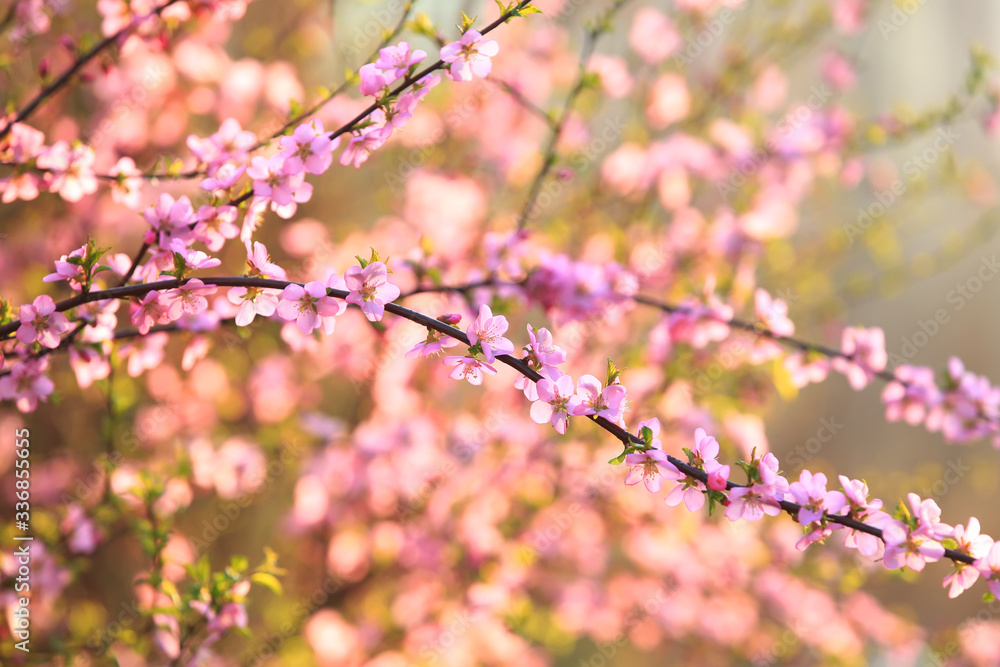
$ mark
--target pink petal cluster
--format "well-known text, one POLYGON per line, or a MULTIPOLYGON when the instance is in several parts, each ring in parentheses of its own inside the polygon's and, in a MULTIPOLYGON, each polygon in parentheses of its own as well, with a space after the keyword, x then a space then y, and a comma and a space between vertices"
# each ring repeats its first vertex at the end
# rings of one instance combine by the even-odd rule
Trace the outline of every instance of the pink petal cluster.
POLYGON ((354 266, 349 268, 344 277, 346 286, 350 293, 346 299, 348 303, 359 306, 369 321, 380 321, 384 315, 385 305, 397 299, 400 294, 400 289, 388 282, 388 271, 386 265, 382 262, 377 261, 369 263, 364 267, 354 266))
POLYGON ((72 327, 63 313, 55 311, 56 306, 52 298, 47 295, 40 295, 34 299, 32 304, 21 305, 19 312, 20 325, 16 334, 17 340, 27 345, 37 342, 45 347, 54 349, 58 347, 60 343, 59 336, 68 331, 72 327))
POLYGON ((473 30, 467 30, 459 41, 449 43, 440 49, 440 59, 450 64, 448 71, 452 79, 456 81, 471 81, 474 77, 485 78, 490 74, 492 67, 491 58, 497 55, 499 51, 499 44, 494 40, 484 39, 480 32, 473 30))

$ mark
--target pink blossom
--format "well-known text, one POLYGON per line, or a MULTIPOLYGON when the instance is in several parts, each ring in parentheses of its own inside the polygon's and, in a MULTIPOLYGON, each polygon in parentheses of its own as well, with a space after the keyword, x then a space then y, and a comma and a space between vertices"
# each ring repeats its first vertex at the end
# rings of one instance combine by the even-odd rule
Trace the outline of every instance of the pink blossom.
POLYGON ((379 69, 376 64, 370 63, 361 67, 358 73, 361 79, 359 89, 362 95, 378 97, 382 92, 390 83, 379 69))
POLYGON ((842 339, 842 352, 845 357, 835 357, 832 361, 832 367, 846 376, 853 389, 858 390, 863 388, 869 383, 876 373, 884 370, 888 359, 885 347, 885 340, 883 331, 879 328, 866 329, 853 327, 844 328, 842 339))
POLYGON ((277 310, 278 315, 287 321, 295 321, 302 334, 308 334, 321 326, 328 335, 333 333, 335 326, 335 317, 346 311, 346 303, 327 295, 326 285, 319 281, 312 281, 302 286, 295 284, 288 285, 281 294, 277 310))
POLYGON ((286 276, 284 269, 271 261, 266 246, 262 243, 258 242, 254 242, 251 249, 250 241, 246 241, 245 245, 247 253, 248 276, 269 279, 275 279, 284 280, 286 276))
POLYGON ((229 162, 225 162, 218 167, 214 174, 202 180, 200 185, 201 189, 209 191, 227 191, 233 187, 246 171, 246 165, 229 162))
POLYGON ((481 385, 483 381, 484 373, 496 375, 498 371, 490 364, 472 357, 449 356, 443 358, 443 363, 447 366, 453 366, 455 367, 450 374, 450 378, 458 380, 465 379, 472 385, 481 385))
POLYGON ((186 244, 192 237, 192 229, 196 222, 193 206, 186 195, 182 196, 176 200, 170 195, 166 193, 161 193, 155 206, 151 206, 143 213, 145 220, 150 224, 151 229, 147 231, 145 241, 151 245, 157 245, 161 248, 168 249, 174 240, 179 240, 186 244))
POLYGON ((16 334, 17 340, 27 345, 37 341, 44 347, 54 349, 58 347, 60 343, 59 336, 69 330, 71 326, 63 313, 54 311, 56 307, 52 298, 47 295, 40 295, 34 299, 32 304, 21 305, 19 312, 20 325, 16 334))
MULTIPOLYGON (((848 511, 846 515, 850 518, 875 527, 881 527, 891 521, 891 517, 881 510, 883 502, 879 499, 868 500, 869 491, 867 485, 863 481, 850 479, 840 474, 838 478, 844 493, 848 511)), ((877 552, 880 542, 876 536, 860 531, 850 529, 844 543, 847 548, 857 548, 860 553, 866 556, 872 556, 877 552)))
POLYGON ((378 59, 374 63, 376 67, 385 72, 392 72, 393 76, 398 79, 404 76, 410 67, 424 60, 427 54, 422 50, 412 50, 408 42, 402 41, 398 45, 386 47, 380 50, 378 59))
POLYGON ((664 472, 672 479, 676 479, 679 474, 674 466, 669 463, 666 453, 662 451, 660 440, 656 438, 660 431, 660 425, 657 418, 639 423, 637 432, 641 438, 643 427, 648 428, 653 437, 648 444, 652 447, 643 451, 630 453, 625 458, 626 465, 632 466, 625 480, 626 485, 634 485, 641 479, 649 492, 654 493, 659 492, 662 486, 662 479, 664 472), (665 470, 660 470, 661 464, 665 470))
POLYGON ((726 465, 716 464, 708 473, 707 485, 710 490, 723 492, 727 490, 730 473, 730 465, 726 465))
POLYGON ((169 339, 169 335, 165 332, 159 332, 141 337, 132 342, 122 345, 118 351, 121 357, 127 361, 127 372, 130 377, 137 377, 147 370, 158 367, 162 362, 164 355, 164 349, 169 339))
POLYGON ((779 336, 790 336, 794 334, 795 326, 787 316, 788 310, 787 304, 782 299, 773 299, 764 289, 757 289, 755 293, 755 309, 756 317, 766 329, 779 336))
POLYGON ((206 297, 216 293, 217 287, 213 285, 207 286, 199 279, 195 278, 188 281, 180 287, 166 291, 163 296, 168 303, 168 307, 173 319, 178 319, 182 314, 195 315, 208 309, 208 302, 206 297))
POLYGON ((31 359, 15 364, 8 375, 0 377, 0 399, 15 399, 18 410, 25 413, 32 412, 36 409, 39 400, 47 400, 54 390, 54 383, 44 374, 48 367, 48 357, 43 357, 39 359, 31 359))
POLYGON ((247 170, 247 175, 253 179, 254 196, 260 200, 270 202, 272 210, 286 220, 295 214, 297 204, 309 201, 313 189, 311 183, 305 182, 303 173, 290 174, 286 172, 283 153, 269 158, 257 156, 252 159, 251 165, 247 170))
POLYGON ((95 381, 107 378, 110 374, 111 366, 107 354, 97 350, 90 346, 82 346, 72 345, 69 351, 69 363, 74 372, 78 385, 82 389, 88 389, 95 381))
POLYGON ((458 340, 433 329, 427 329, 427 335, 425 340, 419 342, 406 353, 407 358, 426 357, 434 355, 440 352, 444 349, 456 346, 459 342, 458 340))
POLYGON ((671 20, 660 11, 652 7, 642 7, 636 11, 628 37, 629 46, 644 60, 650 64, 659 64, 683 48, 683 39, 671 20))
POLYGON ((71 258, 75 258, 81 260, 86 256, 87 250, 87 244, 60 258, 55 263, 56 271, 43 277, 43 282, 52 282, 62 280, 68 280, 71 287, 78 290, 82 287, 80 279, 84 277, 83 267, 78 264, 67 261, 71 258))
POLYGON ((281 155, 284 159, 284 169, 287 174, 297 174, 304 171, 310 174, 321 174, 328 170, 332 163, 333 151, 340 145, 340 136, 333 140, 329 138, 321 120, 314 119, 308 123, 300 124, 291 136, 285 136, 278 140, 283 149, 281 155))
POLYGON ((199 161, 207 165, 209 175, 214 176, 221 166, 227 162, 244 163, 249 159, 249 152, 257 142, 256 134, 242 129, 239 122, 232 118, 227 118, 222 122, 218 131, 207 138, 200 138, 194 135, 187 136, 187 146, 199 161))
POLYGON ((180 306, 175 306, 173 315, 171 311, 171 304, 167 300, 164 295, 157 291, 151 289, 139 302, 138 307, 131 316, 131 321, 141 334, 148 334, 151 327, 155 324, 167 324, 180 315, 180 306))
POLYGON ((761 519, 764 515, 777 516, 782 512, 773 488, 765 484, 758 484, 747 487, 736 487, 730 490, 728 496, 730 503, 725 512, 725 516, 732 521, 742 518, 752 522, 761 519))
POLYGON ((942 399, 942 395, 935 382, 933 368, 901 365, 895 369, 894 375, 896 379, 888 384, 884 389, 881 396, 883 402, 886 406, 886 420, 893 422, 903 419, 907 424, 915 425, 924 421, 929 410, 939 404, 942 399))
POLYGON ((902 521, 894 520, 882 527, 882 538, 885 545, 885 553, 882 561, 884 566, 889 569, 896 569, 907 567, 915 571, 922 571, 926 563, 938 561, 944 554, 944 548, 939 542, 919 533, 902 521))
POLYGON ((974 566, 987 582, 991 593, 996 597, 1000 598, 1000 542, 994 542, 987 553, 976 560, 974 566))
POLYGON ((389 283, 387 276, 387 268, 384 263, 376 261, 368 264, 363 268, 359 266, 353 266, 348 269, 345 275, 345 282, 350 293, 346 299, 347 302, 359 306, 370 321, 380 321, 384 314, 384 305, 395 300, 400 294, 399 288, 389 283))
POLYGON ((237 207, 225 205, 218 207, 205 205, 200 207, 197 213, 197 223, 193 231, 195 239, 204 243, 211 252, 218 252, 222 248, 226 240, 235 238, 240 234, 240 229, 235 223, 238 213, 237 207))
POLYGON ((470 81, 475 77, 485 78, 490 74, 492 66, 491 57, 496 56, 499 50, 499 45, 495 40, 483 39, 482 35, 476 30, 468 30, 459 41, 449 43, 440 49, 440 59, 447 63, 451 63, 449 73, 452 79, 458 81, 470 81))
POLYGON ((221 265, 221 260, 208 256, 206 253, 186 247, 185 243, 179 239, 174 239, 170 244, 169 248, 171 252, 180 256, 183 266, 175 266, 176 269, 194 270, 212 268, 221 265))
POLYGON ((605 418, 614 423, 620 423, 627 407, 627 389, 619 384, 613 384, 603 388, 601 382, 595 377, 591 375, 583 375, 578 379, 576 395, 579 399, 579 403, 571 414, 575 416, 594 415, 605 418))
POLYGON ((58 193, 67 201, 76 202, 86 195, 96 192, 98 183, 92 167, 96 156, 92 147, 79 144, 70 148, 66 142, 61 141, 41 152, 36 161, 37 167, 51 172, 51 179, 48 185, 50 191, 58 193))
POLYGON ((353 164, 354 168, 359 168, 377 150, 385 143, 391 133, 391 129, 374 126, 370 126, 354 136, 342 153, 338 163, 342 165, 353 164))
POLYGON ((805 352, 798 352, 787 356, 784 361, 784 365, 791 377, 792 383, 798 388, 803 388, 809 384, 821 382, 827 378, 831 364, 829 358, 822 356, 809 358, 805 352))
POLYGON ((801 470, 799 481, 789 484, 789 492, 795 502, 802 506, 798 512, 797 519, 800 524, 804 526, 820 521, 827 514, 838 514, 847 503, 846 497, 839 491, 826 491, 827 479, 823 473, 814 474, 807 470, 801 470))
POLYGON ((479 345, 487 362, 493 363, 497 353, 504 354, 511 354, 515 351, 513 343, 502 335, 508 330, 508 322, 504 316, 494 316, 489 306, 482 304, 478 316, 467 328, 467 334, 471 346, 479 345))
MULTIPOLYGON (((566 351, 561 347, 554 345, 552 335, 546 328, 536 330, 528 323, 527 328, 530 343, 522 348, 526 353, 526 363, 534 370, 551 379, 558 379, 563 373, 556 367, 566 361, 566 351)), ((528 400, 534 401, 538 399, 535 383, 526 376, 520 375, 515 382, 515 388, 522 390, 528 400)))
POLYGON ((120 158, 116 164, 109 169, 109 175, 118 177, 111 185, 112 200, 133 210, 137 210, 141 204, 140 196, 142 183, 142 179, 133 159, 127 156, 120 158))
MULTIPOLYGON (((965 526, 960 524, 955 526, 953 536, 956 543, 955 551, 966 554, 977 560, 987 556, 994 542, 991 537, 980 533, 980 523, 975 517, 971 517, 965 526)), ((942 585, 949 588, 949 598, 954 598, 972 586, 979 577, 980 572, 975 566, 955 561, 953 565, 955 571, 945 577, 942 585)))
POLYGON ((240 305, 235 321, 238 326, 248 326, 258 314, 264 317, 269 317, 274 314, 278 304, 278 297, 274 290, 254 287, 232 287, 227 294, 228 300, 235 305, 240 305))
POLYGON ((579 404, 580 398, 574 394, 574 385, 573 378, 568 375, 564 375, 555 380, 544 378, 536 382, 536 387, 539 399, 532 404, 530 412, 531 417, 536 423, 543 424, 551 422, 559 434, 565 434, 570 416, 579 404))

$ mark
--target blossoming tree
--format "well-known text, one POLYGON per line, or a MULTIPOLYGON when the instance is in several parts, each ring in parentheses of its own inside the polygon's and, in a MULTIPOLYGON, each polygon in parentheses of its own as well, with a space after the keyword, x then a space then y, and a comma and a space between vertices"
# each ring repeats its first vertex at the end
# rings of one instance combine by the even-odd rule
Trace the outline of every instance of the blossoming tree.
POLYGON ((296 3, 294 10, 240 0, 100 0, 95 11, 58 0, 13 0, 1 19, 7 108, 0 122, 3 287, 0 291, 0 469, 7 512, 2 537, 4 663, 234 665, 587 664, 679 653, 691 664, 863 663, 996 664, 1000 657, 1000 550, 981 506, 948 517, 927 494, 884 495, 877 482, 815 456, 781 459, 765 437, 767 401, 841 374, 852 389, 880 396, 887 420, 922 427, 945 443, 1000 443, 1000 389, 953 357, 942 370, 892 357, 880 321, 844 327, 810 288, 858 241, 889 243, 892 226, 876 149, 930 140, 938 155, 951 146, 947 130, 959 117, 980 114, 982 133, 998 126, 989 55, 976 49, 961 91, 935 108, 867 116, 848 104, 858 69, 850 45, 866 31, 884 31, 875 1, 823 0, 794 13, 735 0, 686 0, 670 3, 495 2, 471 16, 443 3, 296 3), (980 597, 988 616, 935 633, 863 587, 892 577, 943 580, 942 605, 964 595, 980 597), (880 206, 847 225, 818 213, 818 201, 872 190, 880 206), (805 231, 830 224, 822 243, 805 231))

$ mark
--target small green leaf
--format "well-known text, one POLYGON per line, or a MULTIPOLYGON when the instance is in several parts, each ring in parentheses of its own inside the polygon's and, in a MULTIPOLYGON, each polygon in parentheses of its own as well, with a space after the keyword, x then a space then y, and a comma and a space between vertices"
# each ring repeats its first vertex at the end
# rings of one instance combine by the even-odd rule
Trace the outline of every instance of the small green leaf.
POLYGON ((278 578, 271 574, 263 572, 256 572, 249 577, 253 582, 264 586, 279 596, 283 594, 283 589, 280 581, 278 578))
POLYGON ((628 453, 626 448, 622 453, 615 457, 609 460, 608 463, 612 465, 619 465, 623 463, 628 453))
POLYGON ((606 385, 609 386, 616 383, 619 379, 623 371, 624 370, 618 368, 613 360, 609 356, 607 359, 607 372, 606 385))

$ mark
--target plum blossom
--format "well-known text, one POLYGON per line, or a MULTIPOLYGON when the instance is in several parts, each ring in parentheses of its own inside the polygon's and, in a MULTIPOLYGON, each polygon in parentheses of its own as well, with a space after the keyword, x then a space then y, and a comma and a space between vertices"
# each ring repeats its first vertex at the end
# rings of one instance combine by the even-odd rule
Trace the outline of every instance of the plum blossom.
MULTIPOLYGON (((879 528, 891 521, 891 516, 882 511, 882 501, 878 499, 868 500, 869 491, 867 486, 863 481, 850 479, 841 474, 838 478, 845 496, 847 512, 845 516, 858 521, 879 528)), ((876 536, 860 531, 851 528, 843 544, 849 548, 856 548, 862 554, 866 556, 873 556, 878 550, 880 542, 876 536)))
MULTIPOLYGON (((980 533, 980 523, 975 517, 971 517, 966 525, 956 525, 952 536, 956 543, 955 550, 968 555, 977 560, 986 556, 989 552, 993 544, 992 537, 980 533)), ((949 598, 954 598, 972 586, 979 577, 980 572, 974 565, 953 561, 955 571, 945 577, 942 585, 949 588, 949 598)))
POLYGON ((60 141, 41 152, 36 161, 37 167, 51 172, 48 187, 50 191, 60 194, 67 202, 78 202, 83 196, 97 192, 98 182, 93 170, 95 155, 93 148, 80 144, 71 147, 64 141, 60 141))
POLYGON ((941 392, 935 383, 934 372, 932 368, 904 365, 897 366, 894 372, 895 380, 886 385, 881 396, 882 400, 886 407, 886 420, 892 422, 902 420, 914 426, 924 421, 930 409, 938 405, 942 398, 941 392))
POLYGON ((620 423, 627 408, 627 389, 619 384, 613 384, 603 388, 600 380, 591 375, 583 375, 578 379, 576 393, 580 400, 572 414, 575 416, 594 415, 605 418, 614 423, 620 423))
POLYGON ((212 268, 221 265, 221 260, 208 256, 205 252, 196 250, 189 248, 179 239, 174 239, 171 243, 169 247, 172 253, 175 253, 175 269, 184 270, 191 270, 212 268), (182 265, 177 266, 178 258, 182 265))
POLYGON ((378 97, 389 84, 392 80, 387 80, 382 71, 378 68, 376 64, 370 63, 361 67, 358 73, 360 77, 359 91, 365 96, 369 96, 378 97))
POLYGON ((43 282, 52 282, 62 280, 68 280, 71 288, 78 290, 82 287, 80 279, 84 277, 84 271, 83 267, 76 263, 69 261, 72 258, 80 260, 86 257, 88 247, 86 244, 66 255, 62 255, 60 259, 55 262, 56 271, 43 277, 43 282))
MULTIPOLYGON (((551 379, 558 379, 563 373, 556 367, 566 361, 566 351, 561 347, 554 345, 552 335, 546 328, 536 329, 528 323, 527 328, 530 343, 522 348, 526 353, 525 362, 534 370, 551 379)), ((528 400, 534 401, 538 399, 535 382, 526 376, 520 375, 515 382, 515 388, 522 390, 528 400)))
POLYGON ((166 324, 179 317, 181 306, 173 306, 163 294, 155 290, 151 290, 140 300, 137 308, 131 317, 131 322, 142 335, 146 335, 154 324, 166 324), (171 309, 177 316, 172 318, 171 309))
POLYGON ((54 390, 54 382, 44 374, 48 367, 48 356, 36 359, 29 359, 15 365, 9 374, 0 378, 0 399, 14 399, 17 407, 21 412, 33 412, 37 407, 39 400, 47 400, 54 390))
POLYGON ((304 173, 289 173, 286 169, 283 153, 269 158, 255 156, 246 172, 253 180, 254 195, 258 200, 270 203, 272 209, 280 218, 287 219, 293 216, 297 208, 297 204, 309 201, 313 190, 312 185, 304 180, 304 173))
POLYGON ((403 41, 395 46, 390 46, 380 49, 378 58, 374 64, 377 68, 387 73, 391 72, 394 78, 398 79, 404 76, 410 67, 424 60, 427 54, 422 50, 412 50, 408 42, 403 41))
POLYGON ((188 136, 186 143, 191 152, 202 163, 206 164, 209 176, 216 176, 216 172, 227 162, 244 163, 249 159, 249 151, 257 144, 257 136, 252 132, 243 130, 239 122, 233 118, 228 118, 222 122, 218 131, 207 138, 200 138, 194 135, 188 136))
POLYGON ((537 381, 536 386, 537 393, 539 398, 532 405, 530 411, 531 418, 538 424, 552 423, 556 431, 560 434, 565 434, 570 416, 579 404, 581 399, 574 393, 574 385, 573 378, 568 375, 563 375, 555 380, 544 378, 537 381))
POLYGON ((843 330, 841 351, 844 357, 835 357, 832 361, 832 367, 846 376, 853 389, 858 390, 863 389, 877 373, 885 369, 888 359, 885 347, 884 331, 877 327, 868 329, 848 327, 843 330))
POLYGON ((512 342, 503 336, 509 326, 505 316, 493 316, 491 309, 488 305, 482 304, 477 318, 467 327, 467 334, 471 345, 480 347, 487 362, 493 363, 497 353, 504 354, 512 354, 515 350, 512 342))
POLYGON ((467 379, 471 385, 482 385, 484 374, 497 375, 497 369, 488 363, 472 357, 449 356, 443 358, 443 363, 448 366, 455 366, 450 374, 450 378, 458 380, 467 379))
POLYGON ((907 497, 910 513, 906 520, 892 520, 884 526, 882 538, 885 545, 884 566, 889 569, 897 569, 907 567, 915 571, 922 571, 926 563, 938 561, 944 554, 944 548, 940 540, 953 535, 953 527, 940 522, 941 510, 933 499, 920 499, 915 493, 909 493, 907 497))
POLYGON ((109 175, 117 177, 111 184, 111 193, 113 201, 133 210, 137 210, 141 203, 140 197, 141 193, 142 179, 133 159, 126 156, 120 158, 116 164, 109 169, 109 175))
POLYGON ((288 285, 281 294, 277 310, 278 315, 287 321, 294 321, 303 334, 308 334, 321 326, 328 335, 333 333, 335 326, 335 317, 346 311, 346 303, 327 295, 327 286, 321 281, 312 281, 302 286, 295 284, 288 285))
POLYGON ((458 345, 459 341, 433 329, 428 329, 426 339, 417 343, 414 347, 409 350, 406 355, 408 358, 425 357, 431 356, 440 352, 444 349, 458 345))
POLYGON ((27 345, 36 341, 46 348, 56 349, 60 343, 59 336, 68 331, 71 327, 65 315, 60 312, 56 312, 56 306, 52 298, 47 295, 40 295, 34 299, 32 304, 21 305, 19 312, 20 325, 16 334, 17 340, 27 345))
POLYGON ((144 241, 151 245, 156 245, 164 249, 170 248, 171 244, 174 240, 179 240, 185 245, 193 238, 192 229, 197 220, 191 202, 185 194, 176 200, 170 195, 166 193, 161 193, 155 205, 147 208, 143 215, 152 228, 146 232, 144 241))
POLYGON ((202 180, 200 184, 200 188, 211 192, 218 191, 227 191, 233 187, 236 183, 244 174, 246 170, 246 165, 227 162, 219 166, 213 175, 202 180))
POLYGON ((801 505, 797 518, 798 522, 804 526, 820 521, 826 514, 839 514, 848 501, 841 491, 826 491, 827 479, 824 473, 814 474, 807 470, 801 470, 799 481, 794 482, 789 485, 789 492, 795 502, 801 505))
MULTIPOLYGON (((694 447, 686 450, 690 464, 709 473, 713 490, 724 490, 729 472, 728 466, 721 466, 717 460, 720 449, 718 441, 713 437, 708 435, 702 427, 695 430, 694 447)), ((666 495, 665 503, 670 506, 676 506, 683 501, 686 507, 691 511, 699 511, 705 503, 704 484, 696 478, 683 473, 672 464, 667 463, 668 469, 674 472, 679 483, 666 495)))
POLYGON ((217 286, 207 286, 199 279, 195 278, 188 281, 180 287, 166 291, 163 295, 168 303, 168 310, 172 320, 179 319, 183 314, 195 315, 208 309, 207 297, 217 292, 217 286))
POLYGON ((654 418, 639 423, 637 432, 641 436, 643 428, 648 428, 653 437, 649 443, 650 448, 645 450, 628 454, 625 458, 625 464, 631 466, 625 481, 625 485, 635 485, 642 479, 648 491, 655 493, 659 492, 662 486, 662 478, 665 471, 672 478, 676 478, 677 470, 669 463, 666 453, 662 451, 661 443, 657 436, 660 430, 660 425, 658 419, 654 418), (662 464, 665 470, 659 469, 662 464))
POLYGON ((221 250, 226 240, 235 238, 240 234, 240 229, 235 223, 238 213, 237 207, 226 205, 217 207, 204 205, 199 208, 197 215, 197 223, 194 229, 194 237, 205 244, 210 251, 215 252, 221 250))
POLYGON ((729 491, 729 504, 724 515, 732 521, 742 518, 751 521, 759 520, 765 515, 776 516, 782 512, 780 502, 789 490, 788 481, 778 473, 780 463, 772 453, 768 453, 756 462, 756 472, 755 481, 747 486, 735 487, 729 491))
POLYGON ((378 261, 367 263, 366 267, 353 266, 348 269, 345 275, 346 286, 350 293, 346 299, 347 302, 359 306, 369 321, 380 321, 384 314, 385 304, 393 301, 401 295, 398 287, 388 282, 386 265, 378 261))
POLYGON ((378 127, 373 125, 366 128, 352 138, 342 153, 339 162, 343 167, 350 163, 357 169, 377 150, 385 143, 391 133, 391 128, 378 127))
POLYGON ((987 582, 991 593, 996 597, 1000 597, 1000 542, 994 542, 987 553, 976 560, 974 566, 987 582))
POLYGON ((795 331, 794 323, 787 317, 788 307, 784 300, 772 298, 764 289, 757 289, 755 293, 755 313, 757 318, 764 327, 775 334, 781 336, 792 336, 795 331))
POLYGON ((333 140, 329 138, 321 120, 315 119, 307 123, 300 124, 290 136, 281 137, 279 143, 284 150, 280 154, 284 161, 284 171, 288 174, 297 174, 303 171, 314 175, 321 174, 328 170, 332 163, 333 151, 339 146, 340 136, 333 140))
MULTIPOLYGON (((264 317, 269 317, 274 314, 278 304, 278 298, 275 291, 270 289, 253 287, 233 287, 227 294, 228 300, 239 308, 235 321, 238 326, 248 326, 258 314, 264 317)), ((281 267, 271 262, 266 246, 259 242, 254 242, 252 248, 249 239, 245 243, 247 252, 248 276, 264 278, 285 279, 285 272, 281 267)))
POLYGON ((485 78, 490 74, 492 66, 491 57, 496 56, 499 50, 499 44, 494 40, 484 39, 480 32, 473 30, 468 30, 459 41, 449 43, 440 49, 440 59, 450 64, 449 73, 452 79, 458 81, 471 81, 474 77, 485 78))

